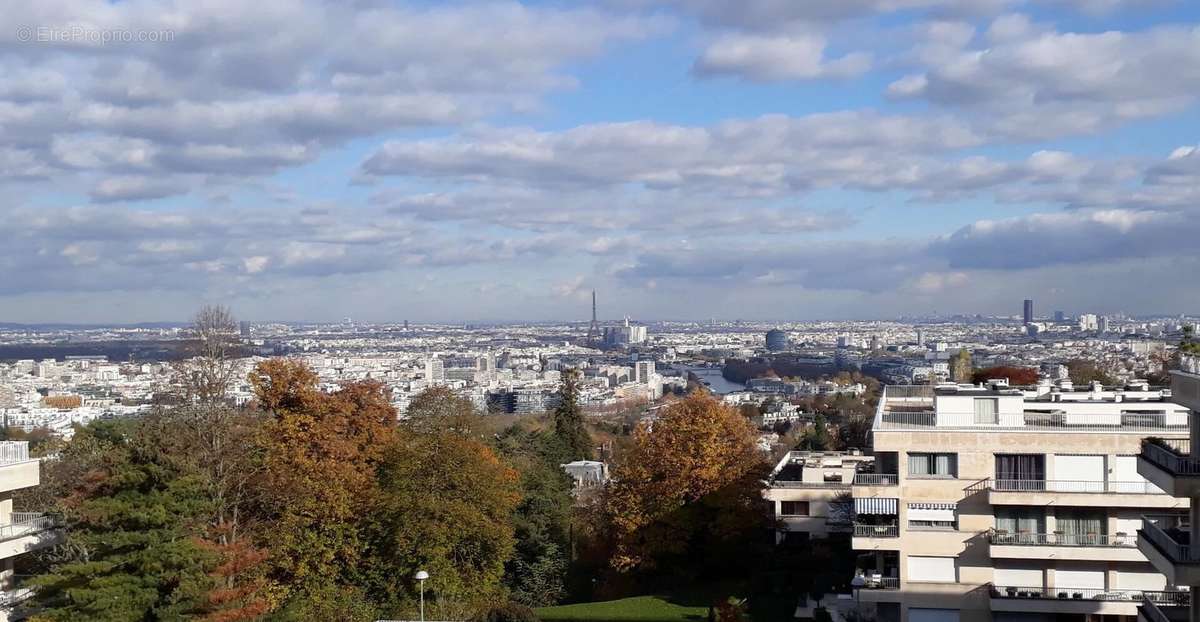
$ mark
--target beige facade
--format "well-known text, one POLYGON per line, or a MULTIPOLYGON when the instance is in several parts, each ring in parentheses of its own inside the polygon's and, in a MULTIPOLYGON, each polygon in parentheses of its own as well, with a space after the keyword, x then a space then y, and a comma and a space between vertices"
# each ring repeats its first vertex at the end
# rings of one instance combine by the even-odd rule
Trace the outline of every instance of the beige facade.
MULTIPOLYGON (((1192 423, 1189 434, 1148 438, 1143 442, 1138 460, 1138 471, 1172 496, 1190 501, 1191 509, 1186 518, 1169 515, 1147 515, 1138 534, 1138 549, 1173 583, 1190 586, 1193 592, 1200 588, 1200 541, 1200 420, 1200 356, 1182 355, 1179 370, 1172 371, 1172 398, 1189 409, 1192 423)), ((1161 604, 1147 603, 1139 609, 1139 620, 1158 622, 1187 619, 1193 622, 1200 622, 1200 599, 1192 599, 1185 615, 1180 615, 1181 607, 1168 607, 1161 604)))
POLYGON ((55 527, 54 519, 41 514, 14 511, 13 495, 18 490, 39 485, 40 479, 40 460, 30 457, 27 443, 23 441, 0 441, 0 622, 25 618, 22 604, 30 597, 30 590, 20 587, 20 578, 14 574, 14 561, 16 557, 42 547, 55 543, 61 534, 55 527))
POLYGON ((851 526, 850 490, 856 474, 873 468, 873 458, 859 453, 841 452, 792 451, 783 457, 773 470, 764 497, 772 504, 780 529, 777 533, 777 543, 789 538, 826 538, 832 533, 849 533, 851 526))
POLYGON ((1138 385, 1117 389, 1056 387, 1046 384, 1020 390, 998 383, 992 386, 887 387, 876 416, 872 440, 877 466, 894 475, 894 485, 855 484, 852 489, 857 511, 853 543, 863 570, 861 602, 879 604, 879 618, 918 622, 933 620, 1027 620, 1094 615, 1134 616, 1142 599, 1176 599, 1176 588, 1149 563, 1136 544, 1143 513, 1182 514, 1188 501, 1170 497, 1139 474, 1137 457, 1144 436, 1188 434, 1187 409, 1172 402, 1169 393, 1138 385))

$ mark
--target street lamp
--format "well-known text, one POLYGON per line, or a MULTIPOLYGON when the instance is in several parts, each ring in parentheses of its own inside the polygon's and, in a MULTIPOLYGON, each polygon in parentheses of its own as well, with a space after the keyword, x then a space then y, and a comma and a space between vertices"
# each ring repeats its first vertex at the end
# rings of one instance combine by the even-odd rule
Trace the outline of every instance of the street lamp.
POLYGON ((424 582, 430 577, 429 573, 423 570, 419 570, 414 577, 419 583, 420 603, 420 621, 424 622, 425 618, 424 613, 424 582))

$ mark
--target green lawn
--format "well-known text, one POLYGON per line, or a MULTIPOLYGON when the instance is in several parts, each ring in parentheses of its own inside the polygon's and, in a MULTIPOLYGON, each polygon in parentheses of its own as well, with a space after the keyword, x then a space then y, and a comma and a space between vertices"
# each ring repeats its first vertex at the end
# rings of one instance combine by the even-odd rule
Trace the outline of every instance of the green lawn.
POLYGON ((649 622, 707 621, 708 608, 704 606, 687 606, 672 603, 658 596, 639 596, 610 601, 576 604, 542 608, 535 611, 545 622, 574 621, 616 622, 620 621, 649 622))

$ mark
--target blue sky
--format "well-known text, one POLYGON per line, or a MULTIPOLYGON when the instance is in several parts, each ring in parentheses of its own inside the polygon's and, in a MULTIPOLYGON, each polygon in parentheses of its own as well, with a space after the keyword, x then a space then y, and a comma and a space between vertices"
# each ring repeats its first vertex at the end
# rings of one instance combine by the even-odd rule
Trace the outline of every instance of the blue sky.
POLYGON ((1019 313, 1022 298, 1037 299, 1040 312, 1200 313, 1200 288, 1181 286, 1200 266, 1200 113, 1200 8, 1183 0, 614 0, 599 3, 535 2, 130 1, 18 0, 0 18, 0 218, 0 321, 124 322, 183 319, 204 303, 224 303, 253 320, 503 321, 584 318, 592 288, 599 290, 602 316, 659 319, 883 318, 926 313, 1019 313), (47 41, 45 31, 76 33, 47 41))

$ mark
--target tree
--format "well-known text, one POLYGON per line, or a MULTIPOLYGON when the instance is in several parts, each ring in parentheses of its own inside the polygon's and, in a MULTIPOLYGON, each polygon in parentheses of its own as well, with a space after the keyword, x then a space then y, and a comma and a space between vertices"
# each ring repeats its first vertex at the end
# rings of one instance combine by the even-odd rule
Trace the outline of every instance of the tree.
POLYGON ((579 403, 579 372, 573 369, 563 371, 559 394, 559 402, 553 414, 555 434, 562 448, 564 462, 591 458, 593 447, 591 438, 585 426, 582 409, 579 403))
POLYGON ((705 576, 737 576, 753 560, 760 545, 765 544, 770 521, 760 494, 769 468, 757 448, 751 425, 732 408, 705 394, 695 393, 665 409, 652 425, 643 424, 635 431, 634 442, 623 462, 617 465, 604 499, 608 523, 616 546, 610 564, 617 572, 649 574, 658 569, 678 582, 705 576))
POLYGON ((989 380, 998 379, 1007 379, 1010 385, 1017 386, 1036 385, 1040 377, 1037 369, 1033 368, 1000 365, 976 370, 971 375, 971 383, 985 383, 989 380))
POLYGON ((828 421, 824 415, 818 413, 814 418, 813 423, 805 428, 795 449, 813 451, 825 451, 834 449, 835 441, 829 432, 828 421))
POLYGON ((477 440, 452 431, 422 431, 404 430, 381 458, 379 470, 379 499, 372 509, 367 530, 370 555, 363 565, 364 580, 381 601, 389 603, 412 602, 416 594, 412 576, 419 570, 426 570, 433 578, 426 587, 426 599, 465 612, 476 611, 502 599, 501 581, 505 561, 512 555, 514 543, 512 516, 521 498, 517 471, 504 464, 491 448, 477 440))
POLYGON ((1068 375, 1073 384, 1078 385, 1087 385, 1094 381, 1097 381, 1105 385, 1110 385, 1114 383, 1114 379, 1104 370, 1094 362, 1082 359, 1078 359, 1067 362, 1068 375))
POLYGON ((151 414, 140 420, 99 421, 81 429, 59 458, 69 469, 81 472, 59 504, 66 523, 67 542, 51 552, 49 571, 31 580, 37 591, 38 620, 74 620, 121 621, 198 617, 208 610, 208 595, 213 585, 210 573, 218 560, 199 544, 204 525, 212 512, 201 475, 189 472, 160 449, 170 436, 179 432, 178 425, 151 414))
POLYGON ((239 344, 237 323, 231 311, 224 306, 205 306, 195 316, 190 330, 191 338, 186 345, 186 351, 190 357, 175 364, 176 377, 183 400, 207 404, 224 403, 230 385, 236 377, 238 369, 237 357, 239 344))
POLYGON ((970 382, 972 373, 972 363, 970 351, 965 348, 961 348, 950 360, 950 378, 952 382, 963 383, 970 382))
POLYGON ((270 541, 272 552, 270 577, 286 591, 303 597, 320 585, 342 581, 361 560, 365 549, 359 522, 375 508, 380 493, 375 473, 395 435, 396 414, 381 385, 373 382, 349 383, 329 395, 317 389, 315 375, 298 361, 277 359, 259 363, 251 377, 258 401, 271 416, 261 436, 265 465, 263 503, 267 518, 271 521, 270 541))
POLYGON ((573 550, 572 531, 573 480, 564 472, 560 464, 560 451, 555 437, 548 432, 528 430, 522 422, 504 431, 497 439, 496 443, 505 460, 520 472, 522 498, 513 517, 514 534, 516 543, 513 555, 507 562, 504 579, 514 601, 530 607, 555 605, 566 596, 566 577, 570 555, 573 550))

